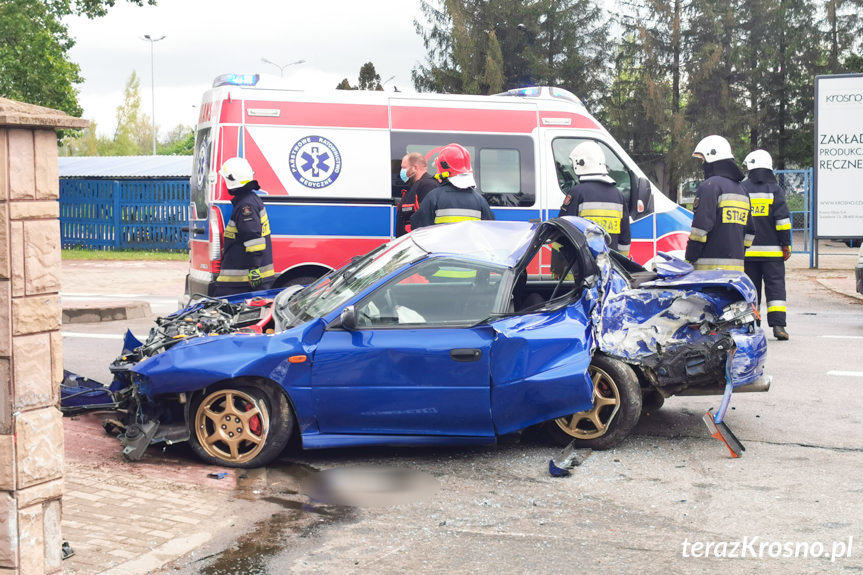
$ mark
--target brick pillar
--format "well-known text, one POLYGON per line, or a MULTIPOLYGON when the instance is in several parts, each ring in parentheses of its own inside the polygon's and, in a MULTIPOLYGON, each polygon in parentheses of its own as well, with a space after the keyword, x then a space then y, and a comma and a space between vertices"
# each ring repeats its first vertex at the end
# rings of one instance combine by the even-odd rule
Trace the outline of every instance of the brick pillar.
POLYGON ((60 332, 59 274, 60 269, 59 191, 56 128, 86 128, 87 122, 57 111, 0 98, 0 574, 39 575, 61 573, 61 501, 64 464, 62 418, 59 409, 59 386, 62 379, 62 338, 60 332))

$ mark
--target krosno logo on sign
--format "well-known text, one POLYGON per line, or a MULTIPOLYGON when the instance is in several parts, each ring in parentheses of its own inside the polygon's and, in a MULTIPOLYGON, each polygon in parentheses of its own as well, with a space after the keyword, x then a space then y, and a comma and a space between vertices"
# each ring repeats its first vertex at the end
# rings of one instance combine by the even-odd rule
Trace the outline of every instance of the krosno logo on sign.
POLYGON ((843 93, 829 94, 825 96, 825 103, 830 104, 863 104, 863 92, 859 92, 843 93))
POLYGON ((300 184, 310 188, 323 188, 333 183, 341 173, 341 155, 334 143, 326 138, 318 136, 307 136, 295 143, 290 152, 289 163, 291 173, 300 184))

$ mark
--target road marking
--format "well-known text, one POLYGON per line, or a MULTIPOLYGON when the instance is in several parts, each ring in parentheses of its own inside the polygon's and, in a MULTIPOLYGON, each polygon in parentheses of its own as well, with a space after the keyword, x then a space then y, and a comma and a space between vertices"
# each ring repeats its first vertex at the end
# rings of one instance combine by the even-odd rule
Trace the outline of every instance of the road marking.
POLYGON ((123 335, 113 334, 84 333, 78 332, 65 332, 65 331, 61 333, 63 337, 78 338, 100 339, 123 340, 124 336, 123 335))
POLYGON ((863 377, 863 372, 853 371, 838 371, 832 370, 827 372, 827 375, 841 376, 856 377, 863 377))
POLYGON ((838 335, 822 335, 818 337, 824 338, 835 339, 850 339, 863 340, 863 336, 838 335))

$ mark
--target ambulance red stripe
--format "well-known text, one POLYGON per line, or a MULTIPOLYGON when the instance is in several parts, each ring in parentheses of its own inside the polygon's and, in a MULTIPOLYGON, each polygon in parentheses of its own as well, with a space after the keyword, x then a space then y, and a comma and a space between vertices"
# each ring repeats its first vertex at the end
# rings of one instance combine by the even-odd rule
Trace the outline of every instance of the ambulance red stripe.
POLYGON ((247 125, 280 125, 326 127, 371 128, 388 129, 388 110, 386 105, 364 105, 329 103, 289 102, 246 100, 245 105, 246 113, 245 120, 247 125), (250 115, 248 111, 253 109, 272 110, 278 110, 278 116, 258 116, 250 115))

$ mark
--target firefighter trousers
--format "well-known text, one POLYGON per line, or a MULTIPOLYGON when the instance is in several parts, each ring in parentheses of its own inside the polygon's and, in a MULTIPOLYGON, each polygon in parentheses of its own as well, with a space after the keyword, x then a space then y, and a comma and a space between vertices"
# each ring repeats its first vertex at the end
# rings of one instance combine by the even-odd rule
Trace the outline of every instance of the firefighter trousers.
POLYGON ((772 260, 751 261, 747 259, 744 263, 745 273, 749 276, 756 288, 759 313, 761 309, 762 295, 762 283, 766 301, 768 326, 786 326, 786 299, 785 276, 785 261, 781 258, 776 258, 772 260))

